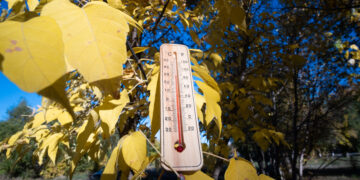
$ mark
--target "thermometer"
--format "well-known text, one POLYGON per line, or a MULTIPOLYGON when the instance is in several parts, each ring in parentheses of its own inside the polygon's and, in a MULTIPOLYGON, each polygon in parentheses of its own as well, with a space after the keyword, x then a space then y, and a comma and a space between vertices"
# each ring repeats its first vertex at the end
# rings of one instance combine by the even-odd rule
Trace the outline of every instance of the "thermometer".
MULTIPOLYGON (((194 91, 192 75, 188 46, 176 44, 163 44, 160 48, 160 81, 161 103, 161 146, 162 162, 165 162, 171 166, 175 171, 194 171, 198 170, 202 167, 203 161, 198 123, 198 118, 196 112, 196 108, 194 96, 194 91)), ((170 170, 170 168, 164 163, 162 165, 165 169, 170 170)))

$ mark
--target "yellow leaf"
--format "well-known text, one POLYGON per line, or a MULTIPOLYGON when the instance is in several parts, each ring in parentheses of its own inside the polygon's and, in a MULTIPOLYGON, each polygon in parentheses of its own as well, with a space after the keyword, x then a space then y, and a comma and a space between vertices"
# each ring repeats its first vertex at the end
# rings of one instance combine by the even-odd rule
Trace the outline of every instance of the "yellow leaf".
MULTIPOLYGON (((76 140, 77 145, 76 148, 76 152, 81 152, 86 143, 87 140, 91 133, 94 132, 95 121, 93 117, 91 115, 88 120, 85 120, 85 121, 82 125, 78 130, 78 132, 76 140)), ((90 113, 94 113, 93 111, 90 113)))
POLYGON ((124 8, 124 6, 122 2, 120 1, 122 0, 109 0, 107 1, 109 5, 115 8, 120 9, 120 8, 124 8))
POLYGON ((352 49, 358 51, 359 49, 357 45, 353 44, 351 46, 350 44, 350 49, 352 49))
POLYGON ((222 59, 220 55, 216 53, 211 53, 209 58, 211 59, 216 67, 221 64, 222 60, 222 59))
POLYGON ((119 140, 117 145, 113 150, 104 170, 101 176, 101 180, 107 180, 116 179, 118 172, 119 168, 116 166, 118 161, 119 161, 121 154, 121 150, 124 140, 128 138, 128 135, 125 135, 119 140))
POLYGON ((49 86, 62 76, 66 71, 63 52, 64 52, 60 29, 56 22, 51 17, 37 17, 23 23, 11 21, 7 21, 0 24, 0 52, 4 57, 2 64, 2 70, 5 75, 22 89, 29 92, 34 92, 39 91, 49 86))
POLYGON ((119 117, 123 109, 129 101, 128 93, 125 89, 121 92, 120 99, 118 100, 114 100, 109 96, 105 99, 103 103, 95 109, 99 112, 99 113, 101 120, 101 126, 103 130, 103 138, 106 139, 110 137, 115 131, 115 126, 119 119, 119 117))
POLYGON ((69 112, 65 111, 64 111, 59 115, 58 119, 61 124, 62 126, 63 124, 63 126, 73 122, 73 119, 69 112))
POLYGON ((197 111, 197 114, 201 122, 201 123, 206 124, 204 123, 203 112, 201 110, 205 102, 205 100, 204 96, 201 95, 196 93, 195 95, 195 99, 197 111))
POLYGON ((7 144, 11 146, 15 144, 15 143, 19 138, 19 136, 20 138, 22 134, 23 136, 23 132, 22 131, 18 131, 18 132, 11 136, 8 141, 7 144))
POLYGON ((220 89, 217 83, 209 74, 208 70, 207 70, 203 67, 198 65, 196 66, 192 66, 192 68, 194 71, 194 75, 201 78, 204 82, 210 86, 218 92, 220 92, 220 89))
POLYGON ((106 79, 110 79, 122 75, 123 64, 126 60, 126 38, 129 28, 126 19, 121 11, 115 9, 102 2, 89 2, 84 8, 80 8, 66 0, 54 0, 43 8, 41 15, 53 17, 61 28, 63 35, 63 39, 65 46, 65 54, 70 65, 77 69, 84 77, 84 78, 90 82, 106 79))
POLYGON ((46 130, 46 125, 43 125, 38 128, 40 129, 36 131, 31 137, 35 137, 35 140, 38 142, 40 142, 42 138, 44 138, 48 135, 50 131, 47 129, 46 130))
POLYGON ((153 162, 153 161, 161 156, 157 155, 152 155, 154 156, 146 157, 146 158, 144 162, 143 162, 139 171, 135 173, 133 177, 132 176, 132 180, 135 180, 142 176, 143 172, 145 171, 149 164, 153 162))
POLYGON ((219 133, 220 133, 222 128, 221 113, 221 109, 218 103, 220 100, 220 95, 216 90, 209 86, 205 83, 200 81, 196 81, 197 84, 204 94, 206 102, 206 108, 205 113, 206 115, 205 120, 206 124, 209 124, 215 117, 215 121, 219 129, 219 133))
POLYGON ((19 2, 23 2, 23 0, 7 0, 8 4, 8 9, 12 9, 15 4, 19 2))
POLYGON ((54 164, 56 163, 56 157, 58 149, 58 145, 60 140, 63 136, 63 134, 61 133, 57 133, 48 137, 43 143, 46 146, 48 146, 48 155, 50 159, 51 159, 54 164))
POLYGON ((250 162, 244 159, 240 158, 237 160, 233 158, 230 161, 229 165, 225 173, 225 180, 231 180, 235 179, 242 180, 257 180, 258 178, 258 176, 256 170, 250 162))
POLYGON ((47 123, 51 122, 52 121, 57 119, 60 114, 60 112, 61 114, 63 110, 56 107, 52 107, 48 109, 47 109, 45 113, 45 118, 47 123))
POLYGON ((32 122, 32 128, 34 128, 38 127, 45 122, 45 115, 43 111, 41 111, 34 116, 34 120, 32 122))
POLYGON ((199 170, 200 171, 198 171, 191 173, 183 173, 183 176, 184 174, 186 180, 210 180, 214 179, 212 178, 206 174, 199 170))
POLYGON ((245 140, 246 135, 244 133, 241 129, 235 126, 232 126, 231 130, 230 128, 230 132, 235 142, 237 142, 240 138, 243 143, 245 140))
POLYGON ((274 179, 266 175, 262 174, 259 175, 259 180, 274 180, 274 179))
POLYGON ((21 13, 20 13, 14 16, 8 18, 7 20, 22 22, 24 22, 31 19, 40 16, 35 12, 26 11, 21 13))
POLYGON ((179 14, 180 20, 184 28, 187 29, 187 26, 188 28, 190 24, 189 23, 187 19, 181 14, 179 14))
POLYGON ((45 158, 43 158, 46 152, 46 148, 42 149, 41 149, 38 156, 39 163, 38 161, 39 165, 41 165, 43 164, 43 159, 45 158))
POLYGON ((238 7, 239 6, 234 6, 233 8, 232 6, 231 13, 231 17, 230 15, 231 23, 232 23, 238 26, 238 28, 246 32, 246 24, 245 13, 243 9, 238 7))
POLYGON ((270 144, 269 139, 265 133, 264 134, 265 129, 261 129, 263 130, 256 131, 252 137, 252 138, 258 145, 263 151, 266 151, 270 144))
POLYGON ((136 172, 140 170, 142 165, 146 159, 147 149, 146 140, 144 136, 139 132, 137 132, 139 131, 132 133, 124 140, 122 148, 122 154, 124 158, 125 162, 129 167, 136 172))
MULTIPOLYGON (((147 50, 149 47, 134 47, 133 50, 135 53, 136 54, 147 50)), ((127 55, 128 57, 132 56, 132 54, 130 50, 128 52, 127 50, 127 55)))
POLYGON ((67 98, 66 91, 66 78, 64 78, 68 75, 64 75, 64 76, 58 79, 57 81, 46 88, 38 92, 38 94, 39 94, 50 99, 59 103, 73 116, 74 116, 74 114, 72 109, 70 105, 69 99, 67 98))
POLYGON ((195 32, 196 31, 190 30, 190 35, 192 39, 196 44, 200 46, 201 42, 198 36, 195 32))
POLYGON ((39 5, 39 0, 26 0, 29 8, 29 11, 34 11, 37 6, 39 5))
POLYGON ((78 162, 81 158, 88 150, 89 147, 90 149, 90 145, 96 141, 93 141, 97 134, 94 133, 95 129, 94 127, 98 120, 98 116, 95 111, 91 110, 89 118, 86 120, 84 122, 80 127, 77 132, 78 132, 76 140, 77 145, 76 146, 76 153, 73 155, 71 164, 70 173, 70 180, 76 168, 78 162))
POLYGON ((101 90, 96 86, 92 86, 92 89, 94 94, 98 99, 102 99, 103 97, 101 90))
POLYGON ((149 102, 150 100, 149 111, 149 115, 151 122, 151 136, 152 140, 155 136, 155 135, 160 128, 160 87, 159 78, 160 80, 159 71, 159 66, 155 66, 154 71, 153 69, 152 76, 150 82, 148 86, 148 90, 150 91, 149 102))

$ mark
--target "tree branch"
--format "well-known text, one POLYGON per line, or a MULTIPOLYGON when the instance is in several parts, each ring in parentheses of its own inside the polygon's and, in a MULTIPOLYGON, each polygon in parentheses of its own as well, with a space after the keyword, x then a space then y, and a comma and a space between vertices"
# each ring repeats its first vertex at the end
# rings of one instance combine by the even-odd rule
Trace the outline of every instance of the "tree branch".
POLYGON ((154 26, 152 30, 153 33, 156 29, 156 28, 158 25, 160 21, 163 16, 166 9, 170 1, 171 0, 167 0, 167 2, 166 2, 162 11, 160 14, 160 15, 156 21, 154 26))
MULTIPOLYGON (((135 60, 137 64, 139 69, 140 69, 141 72, 144 77, 145 80, 147 80, 146 74, 141 63, 139 59, 136 55, 136 54, 132 48, 129 42, 130 41, 126 41, 126 43, 131 52, 134 57, 135 60)), ((147 82, 146 83, 147 85, 147 82)))

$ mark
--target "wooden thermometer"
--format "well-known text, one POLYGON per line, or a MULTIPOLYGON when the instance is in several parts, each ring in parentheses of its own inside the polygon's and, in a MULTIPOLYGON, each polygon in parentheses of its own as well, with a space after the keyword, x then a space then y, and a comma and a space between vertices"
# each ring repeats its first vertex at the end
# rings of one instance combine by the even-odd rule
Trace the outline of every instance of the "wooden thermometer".
MULTIPOLYGON (((196 112, 196 106, 194 98, 194 91, 189 52, 187 46, 176 44, 163 44, 160 48, 160 81, 161 103, 161 151, 162 155, 161 160, 169 164, 175 171, 195 171, 200 169, 203 164, 203 160, 198 123, 198 118, 196 112)), ((171 170, 164 162, 162 165, 164 169, 171 170)))

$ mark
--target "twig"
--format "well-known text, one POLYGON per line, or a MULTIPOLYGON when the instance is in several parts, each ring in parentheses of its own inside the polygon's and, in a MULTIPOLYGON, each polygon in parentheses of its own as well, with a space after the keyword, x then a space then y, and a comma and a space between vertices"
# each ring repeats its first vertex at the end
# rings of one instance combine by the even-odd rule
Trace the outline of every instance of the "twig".
POLYGON ((230 160, 222 157, 209 152, 203 151, 203 154, 209 155, 219 159, 223 160, 227 162, 231 161, 230 160))
MULTIPOLYGON (((165 33, 162 33, 162 34, 159 38, 155 40, 150 42, 148 46, 150 47, 155 43, 162 39, 162 37, 163 39, 165 35, 169 33, 169 32, 172 28, 173 27, 169 27, 165 33)), ((173 24, 176 25, 179 21, 180 19, 179 19, 173 24)))
POLYGON ((156 21, 154 26, 152 30, 152 32, 154 32, 161 19, 163 16, 168 4, 169 4, 170 0, 166 0, 168 1, 166 2, 162 11, 160 15, 156 21))
POLYGON ((128 94, 132 94, 131 93, 136 87, 142 83, 143 82, 138 82, 129 92, 128 90, 128 94))
POLYGON ((147 80, 146 74, 141 63, 139 59, 136 55, 136 54, 132 48, 129 42, 130 41, 126 41, 127 45, 135 59, 136 63, 138 64, 138 68, 139 68, 141 72, 144 77, 145 80, 147 80))
MULTIPOLYGON (((154 143, 151 143, 151 142, 141 130, 139 128, 139 132, 141 132, 141 134, 145 137, 147 141, 153 148, 153 150, 154 148, 156 152, 161 156, 161 154, 157 148, 152 144, 154 143)), ((176 174, 179 179, 181 177, 177 171, 172 168, 174 167, 170 166, 170 164, 168 162, 163 159, 162 161, 176 174)))

